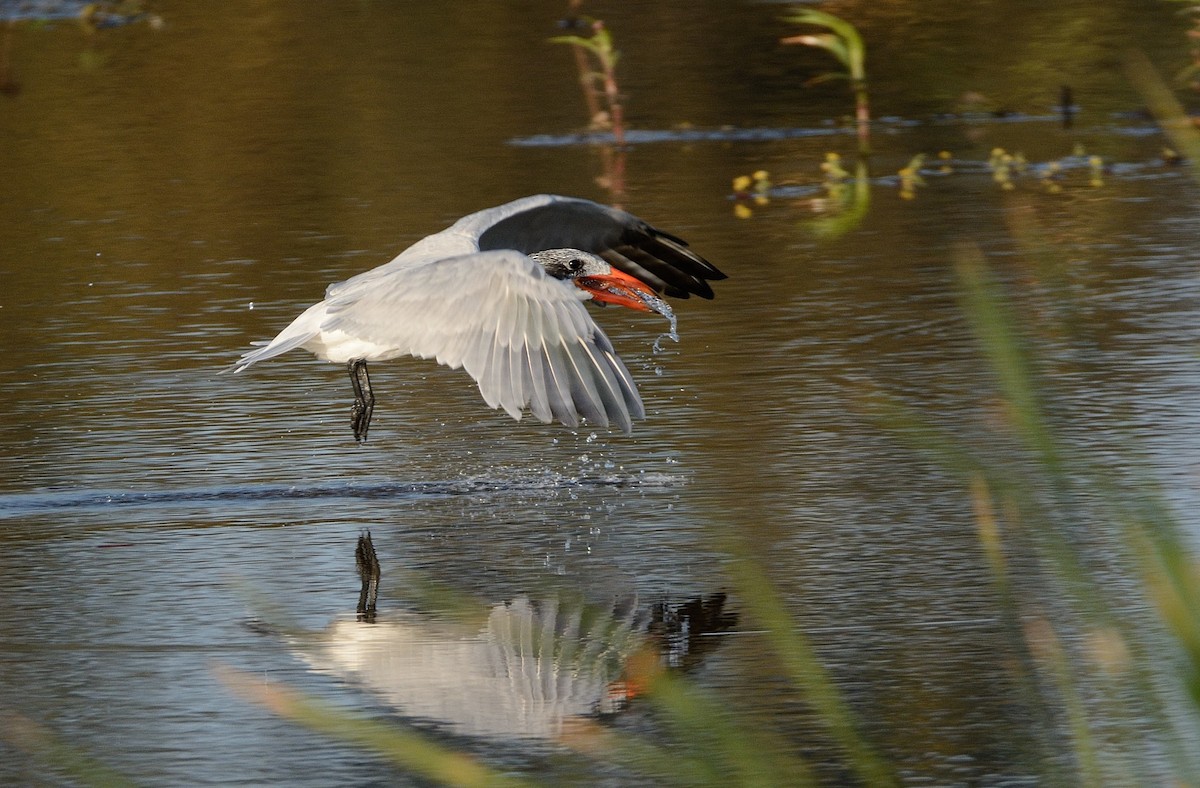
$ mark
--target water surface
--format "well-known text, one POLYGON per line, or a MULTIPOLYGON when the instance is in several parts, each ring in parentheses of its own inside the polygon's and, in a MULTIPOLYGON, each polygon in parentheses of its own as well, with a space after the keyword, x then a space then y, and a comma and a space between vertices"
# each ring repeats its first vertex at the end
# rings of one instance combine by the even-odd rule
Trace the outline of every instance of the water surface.
MULTIPOLYGON (((1009 2, 897 20, 894 8, 861 19, 877 64, 876 108, 899 119, 877 136, 870 210, 854 231, 822 242, 810 227, 825 152, 853 153, 842 88, 801 85, 827 62, 776 44, 778 5, 657 3, 601 8, 619 41, 630 122, 649 134, 626 152, 623 195, 597 185, 611 152, 579 141, 584 116, 569 53, 548 45, 560 4, 209 7, 161 1, 162 29, 136 24, 90 36, 68 23, 9 31, 14 94, 2 97, 0 403, 0 707, 19 712, 140 783, 395 784, 392 768, 274 717, 218 683, 212 665, 230 665, 386 719, 407 719, 404 706, 306 659, 274 632, 252 625, 277 608, 311 633, 356 624, 353 544, 370 529, 383 562, 381 609, 401 620, 424 612, 406 576, 449 585, 479 601, 480 613, 523 599, 571 595, 602 606, 619 597, 684 601, 728 587, 720 533, 750 534, 798 625, 813 641, 872 738, 912 784, 1032 784, 1070 760, 1051 734, 1063 721, 1022 693, 964 480, 896 437, 869 406, 873 392, 888 392, 964 441, 987 441, 998 416, 996 390, 960 309, 954 259, 964 244, 982 252, 1043 352, 1053 416, 1069 448, 1118 473, 1135 457, 1196 536, 1197 524, 1197 186, 1160 158, 1164 140, 1134 111, 1141 102, 1105 62, 1104 41, 1129 18, 1128 42, 1154 41, 1165 68, 1186 43, 1170 13, 1129 15, 1132 4, 1073 8, 1085 30, 1053 40, 1057 12, 1014 13, 1009 2), (648 415, 632 435, 514 421, 486 408, 465 374, 408 359, 372 367, 378 402, 368 444, 353 443, 345 370, 295 352, 236 376, 216 376, 254 340, 269 338, 332 283, 386 261, 407 244, 471 211, 543 190, 618 203, 688 241, 729 275, 714 301, 673 301, 680 343, 655 343, 668 326, 659 315, 596 310, 640 387, 648 415), (998 145, 1040 164, 1072 155, 1078 145, 1115 165, 1096 188, 1079 167, 1050 195, 1032 175, 1005 193, 984 164, 998 145), (962 166, 901 201, 892 177, 914 154, 948 149, 962 166), (780 192, 741 220, 729 195, 732 177, 767 168, 780 192), (966 90, 1021 115, 1020 122, 957 115, 966 90), (1071 80, 1081 112, 1066 130, 1052 109, 1062 79, 1071 80), (950 45, 959 56, 954 70, 935 60, 950 45)), ((838 753, 780 679, 749 625, 687 667, 691 678, 764 715, 834 780, 844 776, 838 753)), ((556 781, 636 781, 614 767, 580 767, 547 742, 481 737, 421 718, 423 728, 498 764, 556 781)), ((40 780, 26 756, 0 749, 0 782, 40 780)), ((612 725, 652 730, 652 714, 635 702, 612 725)), ((1133 758, 1152 774, 1163 765, 1152 745, 1133 758)))

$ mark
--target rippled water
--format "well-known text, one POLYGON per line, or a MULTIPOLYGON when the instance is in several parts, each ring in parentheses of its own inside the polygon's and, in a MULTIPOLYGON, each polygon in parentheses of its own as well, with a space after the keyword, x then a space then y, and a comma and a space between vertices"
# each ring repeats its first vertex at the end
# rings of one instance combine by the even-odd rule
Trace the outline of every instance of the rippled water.
MULTIPOLYGON (((377 658, 447 661, 445 620, 423 607, 413 579, 448 586, 476 601, 483 620, 543 599, 572 598, 611 609, 614 599, 680 603, 728 588, 722 532, 751 534, 788 606, 880 746, 914 784, 1032 784, 1053 759, 1006 660, 1011 652, 963 480, 896 436, 870 407, 873 391, 889 392, 970 445, 986 442, 998 415, 996 391, 960 309, 954 260, 963 243, 982 251, 1044 355, 1043 373, 1065 443, 1115 473, 1136 459, 1198 537, 1197 508, 1197 187, 1161 157, 1162 141, 1144 121, 1111 114, 1138 101, 1098 76, 1071 131, 1019 87, 988 86, 1025 113, 1024 123, 951 123, 928 112, 943 87, 897 113, 911 119, 878 136, 870 209, 858 229, 824 242, 811 230, 823 154, 850 139, 818 132, 843 106, 842 96, 798 87, 814 62, 774 48, 777 9, 733 8, 701 14, 682 3, 643 8, 658 24, 641 26, 631 10, 605 9, 624 49, 631 122, 659 133, 626 153, 623 197, 597 187, 606 160, 597 148, 571 143, 583 117, 569 56, 543 44, 560 9, 474 8, 469 17, 430 8, 208 10, 162 2, 163 29, 129 26, 91 39, 70 26, 16 29, 10 45, 19 94, 3 97, 0 335, 6 360, 0 376, 0 703, 141 783, 392 784, 392 768, 272 716, 222 685, 212 666, 229 665, 380 717, 408 719, 489 760, 553 780, 633 780, 613 767, 581 772, 546 741, 505 742, 374 686, 361 667, 377 658), (470 211, 541 190, 615 201, 688 242, 727 273, 714 301, 672 301, 680 342, 661 345, 661 315, 595 310, 638 382, 648 415, 632 435, 545 425, 489 411, 464 374, 405 359, 371 368, 378 399, 369 443, 353 442, 345 370, 296 351, 238 376, 217 376, 252 340, 269 338, 324 290, 470 211), (1012 193, 1001 191, 984 165, 993 146, 1022 151, 1035 163, 1070 157, 1077 142, 1113 163, 1099 188, 1070 167, 1059 196, 1041 191, 1033 174, 1012 193), (370 529, 382 564, 381 614, 412 649, 374 645, 388 629, 355 621, 354 543, 370 529), (917 152, 952 149, 957 169, 900 201, 892 175, 917 152), (770 170, 776 195, 738 219, 728 183, 759 168, 770 170), (301 630, 355 647, 307 651, 274 630, 279 615, 301 630), (671 134, 687 124, 781 130, 760 136, 671 134), (559 145, 513 144, 549 136, 559 145)), ((837 752, 774 676, 761 639, 746 625, 687 665, 688 675, 766 716, 829 774, 840 775, 837 752)), ((29 758, 0 749, 0 783, 41 779, 29 758)), ((879 104, 902 104, 908 60, 877 86, 879 104)), ((611 723, 635 731, 653 727, 648 710, 635 702, 611 723)), ((492 643, 485 625, 457 632, 455 652, 492 643)))

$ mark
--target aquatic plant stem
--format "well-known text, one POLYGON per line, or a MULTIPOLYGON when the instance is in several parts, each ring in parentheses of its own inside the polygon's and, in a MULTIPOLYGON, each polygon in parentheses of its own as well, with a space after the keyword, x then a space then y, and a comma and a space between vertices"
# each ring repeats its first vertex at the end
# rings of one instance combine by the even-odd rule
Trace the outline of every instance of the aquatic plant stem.
POLYGON ((858 145, 858 154, 865 159, 870 153, 870 142, 869 138, 870 126, 870 115, 867 90, 865 80, 854 80, 854 89, 856 100, 856 125, 858 145))
POLYGON ((834 78, 847 78, 851 83, 851 88, 855 98, 855 117, 859 154, 864 157, 869 155, 869 130, 870 118, 865 66, 865 45, 855 26, 833 14, 808 8, 793 11, 785 20, 797 24, 818 26, 828 29, 830 33, 798 35, 781 39, 783 44, 799 44, 824 49, 840 61, 847 70, 843 73, 826 74, 808 81, 812 84, 834 78))
POLYGON ((1151 113, 1171 142, 1184 157, 1191 169, 1193 179, 1200 183, 1200 132, 1170 89, 1163 81, 1143 51, 1131 51, 1126 54, 1124 65, 1126 76, 1141 95, 1151 113))
POLYGON ((623 147, 625 143, 625 132, 622 106, 615 73, 616 53, 611 46, 611 37, 607 32, 602 21, 598 20, 593 24, 598 37, 602 32, 608 55, 600 57, 603 73, 605 93, 609 109, 610 120, 615 141, 618 146, 623 147))
MULTIPOLYGON (((598 80, 603 86, 603 92, 607 106, 607 127, 611 129, 616 145, 624 147, 625 137, 623 111, 615 69, 621 53, 613 46, 612 36, 602 20, 588 20, 592 34, 588 39, 577 35, 558 36, 549 39, 551 43, 570 44, 576 53, 576 62, 581 74, 581 82, 585 82, 585 96, 591 115, 590 121, 593 126, 599 126, 605 113, 600 110, 594 82, 598 80), (588 52, 595 58, 597 68, 593 69, 587 57, 588 52)), ((572 9, 579 7, 573 4, 572 9)))
MULTIPOLYGON (((592 123, 602 114, 601 105, 586 47, 574 43, 571 48, 575 60, 578 76, 589 118, 592 123)), ((571 0, 568 13, 572 18, 578 15, 582 4, 582 0, 571 0)))

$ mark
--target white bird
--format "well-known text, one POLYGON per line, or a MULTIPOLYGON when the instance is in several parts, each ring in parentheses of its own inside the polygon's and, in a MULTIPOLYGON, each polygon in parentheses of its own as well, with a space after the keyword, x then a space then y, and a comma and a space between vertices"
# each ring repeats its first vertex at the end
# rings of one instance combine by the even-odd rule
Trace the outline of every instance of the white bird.
POLYGON ((486 620, 478 628, 435 617, 401 611, 370 622, 336 619, 325 631, 294 640, 293 651, 315 670, 367 690, 406 717, 439 724, 458 734, 492 738, 557 739, 571 722, 621 710, 637 692, 636 683, 621 676, 629 659, 641 648, 656 645, 648 631, 654 623, 654 610, 628 599, 608 610, 551 599, 533 600, 521 597, 490 607, 486 620))
POLYGON ((578 198, 539 194, 465 216, 448 228, 422 239, 385 264, 327 288, 324 300, 308 308, 272 340, 245 354, 228 371, 236 372, 295 348, 304 348, 323 360, 346 364, 355 390, 352 424, 356 440, 365 441, 374 403, 366 363, 406 356, 433 358, 452 369, 462 367, 476 381, 485 402, 519 420, 527 407, 543 424, 556 420, 575 428, 582 417, 604 427, 614 424, 627 434, 644 411, 635 383, 607 337, 585 309, 587 299, 647 311, 660 302, 656 295, 713 297, 709 282, 726 276, 676 238, 623 211, 578 198))

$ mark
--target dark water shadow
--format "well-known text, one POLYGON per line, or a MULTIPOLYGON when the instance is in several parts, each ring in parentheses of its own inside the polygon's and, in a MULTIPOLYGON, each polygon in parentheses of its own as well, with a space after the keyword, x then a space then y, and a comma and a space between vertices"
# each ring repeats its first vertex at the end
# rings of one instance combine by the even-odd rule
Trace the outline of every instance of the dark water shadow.
POLYGON ((471 477, 453 480, 405 481, 386 481, 367 483, 348 482, 304 485, 254 485, 191 489, 131 491, 75 490, 0 495, 0 520, 57 510, 84 510, 117 507, 153 507, 186 504, 257 502, 300 500, 419 500, 470 495, 497 495, 551 493, 575 489, 631 488, 646 489, 670 489, 686 483, 685 476, 656 473, 573 476, 549 472, 540 475, 507 478, 471 477))
MULTIPOLYGON (((856 135, 856 128, 830 120, 817 126, 801 127, 751 127, 723 126, 715 128, 629 129, 624 134, 624 145, 661 144, 683 144, 703 142, 774 142, 783 140, 856 135)), ((897 116, 880 118, 872 123, 872 129, 878 134, 892 134, 906 130, 934 126, 938 127, 955 126, 983 127, 997 125, 1046 124, 1062 126, 1063 114, 1034 114, 1008 113, 1004 114, 958 115, 940 115, 928 119, 906 118, 897 116)), ((612 133, 604 131, 586 131, 566 134, 540 134, 511 138, 506 143, 515 147, 560 147, 586 145, 613 145, 616 141, 612 133)), ((1156 125, 1133 113, 1113 117, 1113 124, 1094 131, 1124 135, 1159 133, 1156 125)))

